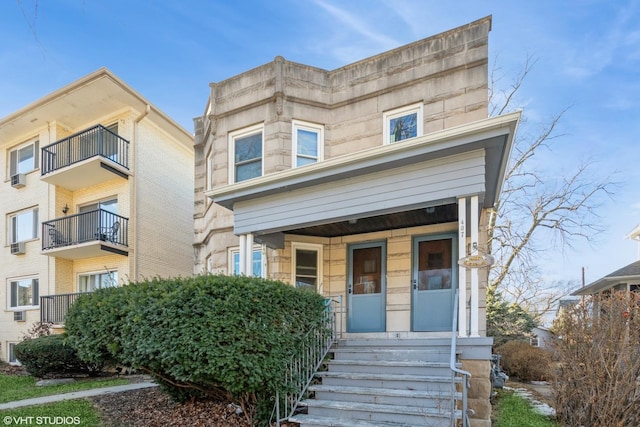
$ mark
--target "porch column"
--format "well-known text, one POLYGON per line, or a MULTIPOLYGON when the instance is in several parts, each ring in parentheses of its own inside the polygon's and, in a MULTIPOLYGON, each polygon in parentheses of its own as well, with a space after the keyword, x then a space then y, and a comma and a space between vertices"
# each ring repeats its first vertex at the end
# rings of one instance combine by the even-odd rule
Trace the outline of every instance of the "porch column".
MULTIPOLYGON (((471 293, 470 316, 470 335, 473 337, 479 337, 479 271, 477 267, 471 269, 471 293)), ((478 255, 479 221, 478 200, 478 196, 472 196, 471 199, 470 213, 471 255, 478 255)))
MULTIPOLYGON (((467 306, 466 302, 467 298, 466 275, 466 267, 458 264, 458 272, 459 284, 458 289, 459 293, 458 304, 458 336, 465 337, 468 335, 467 322, 467 306)), ((462 259, 467 256, 466 237, 467 233, 466 228, 466 198, 458 198, 459 237, 458 242, 458 259, 462 259)))
POLYGON ((237 272, 241 275, 245 274, 246 275, 246 239, 246 235, 243 234, 239 236, 239 272, 237 272))
POLYGON ((246 248, 245 263, 246 261, 245 270, 245 274, 248 276, 253 276, 253 236, 251 232, 246 235, 246 248))

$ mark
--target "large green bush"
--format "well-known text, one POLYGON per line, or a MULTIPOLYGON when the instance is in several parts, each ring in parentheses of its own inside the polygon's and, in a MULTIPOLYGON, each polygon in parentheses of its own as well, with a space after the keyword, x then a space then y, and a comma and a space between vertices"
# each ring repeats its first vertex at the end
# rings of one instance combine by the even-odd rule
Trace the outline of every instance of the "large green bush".
POLYGON ((261 400, 266 402, 283 383, 285 363, 304 338, 309 329, 320 324, 324 307, 324 299, 316 293, 294 288, 281 282, 238 276, 206 275, 187 279, 150 280, 117 288, 107 288, 81 298, 71 307, 66 322, 68 339, 83 360, 127 365, 152 374, 176 399, 183 400, 190 397, 236 398, 250 411, 261 400))
POLYGON ((93 375, 100 371, 101 363, 86 363, 79 358, 74 348, 66 344, 62 335, 49 335, 31 339, 27 339, 19 343, 15 347, 15 355, 25 367, 30 374, 37 377, 42 377, 60 376, 72 374, 86 374, 93 375))

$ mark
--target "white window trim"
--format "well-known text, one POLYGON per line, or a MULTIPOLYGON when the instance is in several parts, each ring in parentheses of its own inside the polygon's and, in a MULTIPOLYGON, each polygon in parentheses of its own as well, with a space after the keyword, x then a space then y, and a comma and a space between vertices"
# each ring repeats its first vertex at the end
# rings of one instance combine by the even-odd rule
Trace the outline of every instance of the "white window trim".
POLYGON ((16 342, 7 342, 7 359, 6 359, 9 365, 16 366, 20 366, 22 365, 19 360, 15 357, 15 351, 12 352, 12 347, 14 349, 16 344, 19 344, 16 342), (11 360, 11 354, 13 353, 14 357, 14 361, 11 360))
POLYGON ((212 148, 208 153, 206 160, 206 184, 205 188, 210 191, 213 187, 214 159, 213 150, 212 148))
POLYGON ((7 220, 7 232, 6 234, 8 243, 12 243, 25 242, 36 240, 39 238, 40 224, 39 212, 39 208, 37 207, 33 207, 14 212, 8 215, 7 220), (35 235, 30 238, 23 240, 18 240, 16 235, 14 237, 13 228, 13 218, 28 212, 35 212, 34 229, 33 231, 35 235))
MULTIPOLYGON (((25 142, 10 148, 7 153, 7 174, 9 178, 12 176, 11 165, 11 153, 15 151, 16 152, 28 146, 33 145, 34 148, 33 153, 33 168, 29 170, 21 173, 28 174, 39 169, 39 143, 39 137, 35 137, 25 142)), ((16 156, 16 169, 18 161, 16 156)))
POLYGON ((321 294, 323 290, 323 244, 308 243, 296 242, 291 242, 291 282, 294 287, 296 284, 296 266, 297 262, 296 257, 296 249, 309 250, 313 250, 317 251, 318 261, 317 259, 318 267, 317 273, 318 281, 316 291, 321 294))
POLYGON ((383 142, 385 145, 390 144, 389 137, 389 124, 392 119, 413 113, 417 113, 417 137, 422 136, 424 131, 423 115, 424 105, 423 103, 418 103, 388 111, 383 113, 383 130, 384 140, 383 142))
MULTIPOLYGON (((107 274, 116 273, 119 277, 119 272, 117 268, 106 268, 99 270, 95 271, 81 272, 77 273, 76 288, 78 292, 83 292, 80 289, 80 278, 83 276, 93 276, 103 274, 107 274)), ((115 287, 120 286, 120 279, 118 276, 115 287)))
MULTIPOLYGON (((267 278, 267 266, 266 253, 264 245, 254 244, 253 247, 252 254, 259 251, 261 255, 261 274, 259 277, 263 278, 267 278)), ((234 275, 233 266, 234 268, 234 255, 239 254, 240 250, 239 246, 237 246, 228 248, 228 254, 227 275, 234 275)))
POLYGON ((229 133, 228 140, 228 149, 229 155, 228 159, 229 179, 229 184, 236 184, 235 175, 235 140, 241 138, 250 136, 254 134, 261 133, 261 149, 262 153, 261 162, 261 176, 264 176, 265 153, 264 144, 264 124, 262 123, 251 126, 238 130, 229 133))
POLYGON ((40 284, 38 275, 33 275, 31 276, 22 276, 18 277, 8 278, 6 283, 7 297, 7 310, 12 312, 15 311, 20 311, 33 309, 39 307, 40 291, 40 284), (38 278, 38 294, 36 300, 36 305, 33 304, 33 295, 32 298, 32 305, 14 306, 16 307, 11 306, 11 283, 24 280, 31 280, 33 286, 33 280, 38 278))
POLYGON ((297 163, 298 158, 297 147, 297 130, 299 129, 318 133, 317 159, 316 162, 321 162, 324 158, 324 126, 318 124, 296 120, 292 120, 292 163, 293 167, 300 167, 297 163))

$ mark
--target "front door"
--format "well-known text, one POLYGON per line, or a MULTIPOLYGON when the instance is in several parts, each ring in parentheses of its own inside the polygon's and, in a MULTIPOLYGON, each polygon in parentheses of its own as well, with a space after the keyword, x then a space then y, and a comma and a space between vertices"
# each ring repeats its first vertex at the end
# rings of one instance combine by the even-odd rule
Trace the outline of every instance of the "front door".
POLYGON ((386 292, 386 241, 357 244, 349 246, 348 253, 348 317, 347 326, 349 332, 384 332, 386 328, 385 296, 386 292))
POLYGON ((442 235, 414 238, 413 245, 412 299, 412 331, 450 331, 452 326, 453 305, 454 291, 457 286, 457 270, 455 260, 457 251, 455 234, 442 235))

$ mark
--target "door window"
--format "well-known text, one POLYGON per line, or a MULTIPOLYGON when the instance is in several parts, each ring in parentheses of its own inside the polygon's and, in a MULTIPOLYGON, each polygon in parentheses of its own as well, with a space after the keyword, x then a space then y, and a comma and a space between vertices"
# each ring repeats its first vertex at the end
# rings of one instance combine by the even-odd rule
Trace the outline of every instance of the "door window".
POLYGON ((451 289, 452 285, 452 239, 442 239, 440 240, 431 240, 419 242, 418 249, 418 290, 428 290, 451 289))

